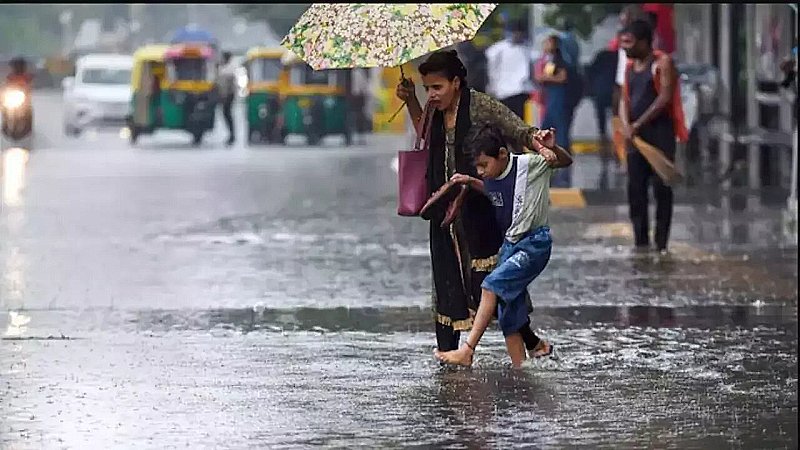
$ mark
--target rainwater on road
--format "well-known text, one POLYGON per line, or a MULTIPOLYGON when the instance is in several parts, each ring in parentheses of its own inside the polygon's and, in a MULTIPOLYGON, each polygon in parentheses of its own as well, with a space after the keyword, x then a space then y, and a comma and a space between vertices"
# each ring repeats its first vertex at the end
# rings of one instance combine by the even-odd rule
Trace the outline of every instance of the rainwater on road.
MULTIPOLYGON (((634 254, 624 204, 552 211, 554 250, 549 266, 531 287, 534 327, 557 345, 558 360, 528 361, 522 370, 511 370, 500 333, 493 328, 484 336, 473 369, 444 369, 434 362, 427 223, 395 214, 396 180, 391 161, 404 142, 395 138, 372 136, 366 145, 343 148, 333 139, 318 149, 303 145, 225 148, 223 131, 210 136, 200 148, 191 148, 188 135, 166 133, 144 138, 133 148, 114 130, 99 130, 71 140, 60 135, 60 125, 37 117, 42 146, 24 157, 4 155, 0 249, 0 448, 346 448, 797 448, 797 248, 780 235, 780 211, 769 209, 733 213, 706 205, 676 204, 671 255, 634 254)), ((35 106, 58 112, 58 96, 42 95, 35 106)))

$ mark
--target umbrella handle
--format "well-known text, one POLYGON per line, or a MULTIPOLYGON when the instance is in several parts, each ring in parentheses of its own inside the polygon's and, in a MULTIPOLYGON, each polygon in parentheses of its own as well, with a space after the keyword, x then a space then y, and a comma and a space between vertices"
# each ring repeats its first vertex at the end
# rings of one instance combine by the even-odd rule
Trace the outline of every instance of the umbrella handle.
MULTIPOLYGON (((401 63, 400 67, 401 75, 401 84, 405 87, 410 88, 410 80, 407 79, 404 74, 403 66, 401 63)), ((403 103, 398 109, 387 121, 387 123, 391 123, 397 116, 407 104, 407 102, 403 102, 403 103)))
POLYGON ((402 110, 406 105, 406 102, 404 102, 400 107, 387 121, 387 123, 391 123, 402 110))
POLYGON ((401 83, 404 87, 408 88, 412 87, 411 86, 410 80, 406 78, 404 74, 403 65, 400 65, 401 77, 401 83))

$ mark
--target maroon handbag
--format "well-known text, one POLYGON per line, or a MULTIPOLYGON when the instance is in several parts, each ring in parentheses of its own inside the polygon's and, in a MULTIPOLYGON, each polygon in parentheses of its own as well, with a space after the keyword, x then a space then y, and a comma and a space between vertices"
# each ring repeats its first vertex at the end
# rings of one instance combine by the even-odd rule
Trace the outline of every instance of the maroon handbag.
POLYGON ((429 143, 433 109, 426 105, 423 115, 423 124, 422 129, 417 131, 414 149, 409 151, 398 151, 398 206, 397 211, 399 216, 418 216, 428 198, 427 191, 427 175, 429 155, 429 143))

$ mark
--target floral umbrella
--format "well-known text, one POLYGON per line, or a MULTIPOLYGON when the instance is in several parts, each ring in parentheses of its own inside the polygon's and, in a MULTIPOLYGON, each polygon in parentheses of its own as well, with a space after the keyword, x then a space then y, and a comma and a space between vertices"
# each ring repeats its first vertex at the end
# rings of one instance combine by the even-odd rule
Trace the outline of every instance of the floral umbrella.
POLYGON ((316 70, 327 69, 382 67, 399 66, 423 55, 473 38, 478 29, 495 8, 496 4, 477 3, 443 4, 329 4, 317 3, 308 8, 281 43, 316 70))

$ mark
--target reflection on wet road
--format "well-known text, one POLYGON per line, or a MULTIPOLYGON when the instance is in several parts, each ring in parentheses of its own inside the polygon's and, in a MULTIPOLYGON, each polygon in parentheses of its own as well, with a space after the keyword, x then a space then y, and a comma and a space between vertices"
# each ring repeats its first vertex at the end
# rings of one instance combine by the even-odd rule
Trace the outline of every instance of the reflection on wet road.
POLYGON ((609 206, 553 211, 554 254, 548 268, 532 287, 535 326, 556 343, 560 360, 528 362, 520 373, 508 369, 501 335, 489 330, 472 370, 443 370, 432 359, 429 258, 425 222, 395 216, 395 175, 390 162, 402 142, 380 137, 367 147, 311 149, 303 146, 223 149, 212 140, 197 151, 159 135, 133 150, 113 132, 95 134, 92 143, 51 137, 54 147, 32 153, 0 213, 0 448, 306 447, 314 444, 336 447, 540 447, 797 448, 797 253, 780 235, 780 210, 733 213, 701 205, 677 204, 671 256, 632 255, 626 208, 609 206))
POLYGON ((590 446, 671 446, 683 448, 751 447, 790 448, 796 440, 797 397, 796 308, 697 307, 693 308, 543 308, 534 315, 544 334, 558 342, 560 360, 528 362, 520 373, 508 369, 501 336, 489 332, 472 370, 440 370, 431 357, 432 344, 425 310, 406 308, 174 311, 128 313, 117 311, 32 311, 29 334, 41 336, 68 323, 79 340, 3 341, 0 356, 11 365, 5 372, 3 412, 9 428, 2 442, 24 442, 77 448, 89 442, 99 447, 118 446, 142 448, 193 445, 232 447, 304 446, 393 447, 408 445, 506 448, 524 443, 538 447, 590 446))

